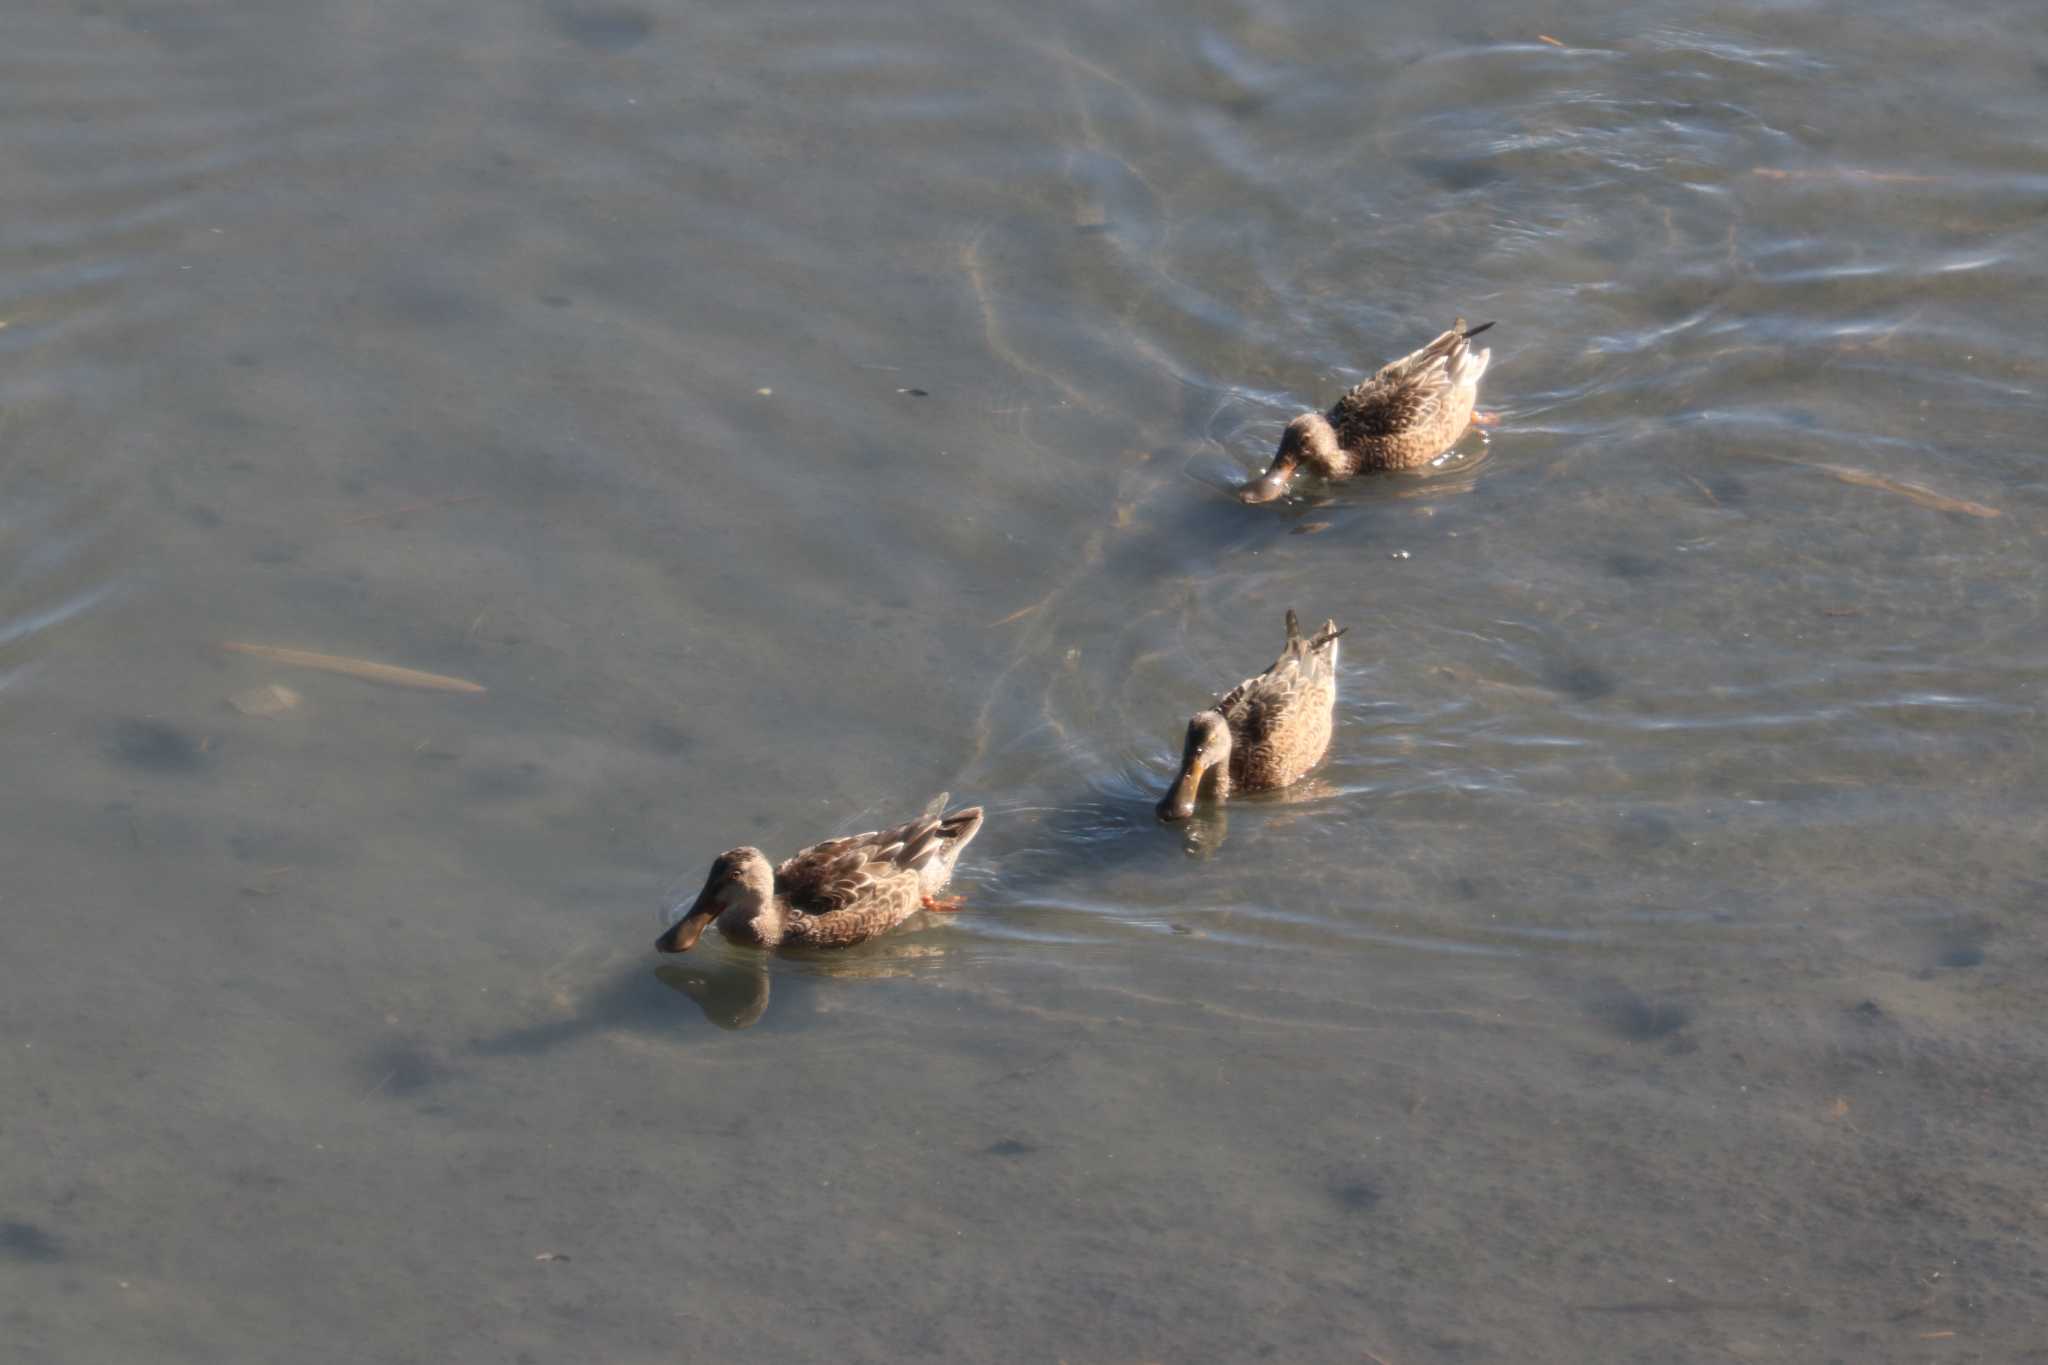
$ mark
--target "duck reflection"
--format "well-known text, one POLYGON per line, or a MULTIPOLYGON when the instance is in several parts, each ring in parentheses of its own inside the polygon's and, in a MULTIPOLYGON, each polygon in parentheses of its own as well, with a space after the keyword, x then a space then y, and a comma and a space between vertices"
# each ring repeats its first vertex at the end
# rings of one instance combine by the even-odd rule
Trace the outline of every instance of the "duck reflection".
POLYGON ((752 1029, 767 1019, 771 999, 778 1006, 771 1027, 806 1028, 818 1015, 847 1009, 850 1002, 836 990, 841 984, 911 976, 930 969, 950 950, 946 945, 894 942, 822 953, 791 949, 770 954, 712 944, 684 963, 647 964, 644 958, 619 959, 610 971, 593 971, 587 988, 567 983, 568 971, 550 971, 540 985, 540 1010, 551 1016, 474 1040, 473 1050, 484 1055, 534 1055, 597 1033, 623 1040, 685 1042, 696 1029, 695 1014, 721 1032, 752 1029))
POLYGON ((785 994, 805 1001, 810 1013, 829 1013, 846 1007, 843 997, 828 1003, 815 995, 821 984, 914 977, 949 953, 947 946, 894 941, 863 953, 788 950, 774 954, 733 950, 722 959, 710 958, 689 965, 665 964, 654 969, 653 976, 662 985, 691 999, 711 1025, 730 1032, 751 1028, 766 1014, 777 977, 781 978, 785 994))
POLYGON ((1227 810, 1223 803, 1212 802, 1197 808, 1193 815, 1173 826, 1179 833, 1183 852, 1192 859, 1207 859, 1220 852, 1228 833, 1229 821, 1227 810))
POLYGON ((757 957, 753 962, 729 963, 714 967, 699 965, 691 968, 669 965, 654 968, 654 978, 668 988, 688 997, 695 1003, 707 1021, 718 1028, 734 1032, 751 1027, 761 1019, 771 1000, 771 976, 765 959, 757 957))
MULTIPOLYGON (((678 1037, 678 1025, 689 1022, 678 1011, 675 987, 657 977, 637 954, 630 960, 617 956, 609 970, 596 966, 582 982, 570 982, 561 968, 543 974, 529 1012, 541 1017, 475 1040, 473 1050, 484 1055, 536 1055, 597 1035, 645 1039, 678 1037)), ((738 975, 738 964, 702 963, 685 976, 738 975)), ((720 1018, 738 1019, 744 1010, 726 1005, 716 1014, 706 1006, 705 1016, 718 1024, 720 1018)), ((717 997, 721 1002, 735 997, 741 987, 723 987, 717 997)), ((744 1027, 761 1017, 758 1008, 745 1021, 720 1027, 744 1027)), ((754 988, 765 1005, 767 986, 764 982, 754 988)))

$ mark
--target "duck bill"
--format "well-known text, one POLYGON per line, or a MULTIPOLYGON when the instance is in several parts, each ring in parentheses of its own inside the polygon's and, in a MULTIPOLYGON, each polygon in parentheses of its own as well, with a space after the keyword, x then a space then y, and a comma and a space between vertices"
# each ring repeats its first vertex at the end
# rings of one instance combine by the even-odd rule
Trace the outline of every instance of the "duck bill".
POLYGON ((685 916, 665 932, 656 942, 657 950, 664 953, 680 953, 689 951, 696 946, 705 928, 717 918, 719 907, 714 903, 707 903, 708 898, 702 896, 685 916))
POLYGON ((1198 757, 1191 757, 1184 764, 1180 773, 1157 807, 1158 818, 1165 821, 1189 820, 1193 815, 1198 794, 1207 767, 1198 757))
POLYGON ((1298 460, 1288 457, 1277 457, 1263 476, 1244 485, 1238 492, 1239 499, 1248 504, 1261 504, 1276 500, 1286 493, 1289 482, 1298 464, 1298 460))

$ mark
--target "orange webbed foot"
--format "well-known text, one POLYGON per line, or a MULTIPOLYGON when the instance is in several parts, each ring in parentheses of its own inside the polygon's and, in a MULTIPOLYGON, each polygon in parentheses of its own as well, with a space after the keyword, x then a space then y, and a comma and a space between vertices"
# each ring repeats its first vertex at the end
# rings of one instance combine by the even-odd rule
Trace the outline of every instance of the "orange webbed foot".
POLYGON ((1471 415, 1470 421, 1473 425, 1482 426, 1493 426, 1500 423, 1501 417, 1499 413, 1475 411, 1471 415))
POLYGON ((960 897, 940 898, 926 895, 921 898, 922 907, 930 912, 951 913, 961 910, 964 906, 964 899, 960 897))

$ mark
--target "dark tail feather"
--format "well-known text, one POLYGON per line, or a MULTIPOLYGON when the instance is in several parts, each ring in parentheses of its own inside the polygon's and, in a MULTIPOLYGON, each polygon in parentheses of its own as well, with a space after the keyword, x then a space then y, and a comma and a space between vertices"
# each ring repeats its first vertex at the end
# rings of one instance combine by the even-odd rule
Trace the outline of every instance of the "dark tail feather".
POLYGON ((939 833, 946 840, 962 848, 977 834, 985 818, 984 808, 979 806, 962 807, 946 815, 939 825, 939 833))
POLYGON ((1348 628, 1339 628, 1333 620, 1327 620, 1313 637, 1304 637, 1301 633, 1297 614, 1292 608, 1286 612, 1287 636, 1287 645, 1289 649, 1299 648, 1308 653, 1315 652, 1347 632, 1348 628))
POLYGON ((1496 325, 1496 321, 1488 321, 1462 332, 1463 337, 1468 340, 1488 330, 1496 325))
POLYGON ((975 837, 984 819, 984 809, 978 805, 952 811, 939 818, 923 817, 909 834, 895 860, 899 865, 921 871, 936 858, 946 855, 950 849, 954 855, 975 837))

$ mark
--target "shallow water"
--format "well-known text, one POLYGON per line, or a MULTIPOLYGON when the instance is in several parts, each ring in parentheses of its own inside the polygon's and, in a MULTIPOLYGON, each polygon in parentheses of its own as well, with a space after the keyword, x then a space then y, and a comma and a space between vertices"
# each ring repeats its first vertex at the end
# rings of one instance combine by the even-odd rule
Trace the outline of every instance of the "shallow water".
POLYGON ((2047 467, 2041 450, 2048 34, 2033 6, 1781 5, 1155 6, 144 5, 18 6, 0 65, 0 754, 5 753, 0 1316, 21 1361, 815 1359, 1548 1361, 2040 1359, 2048 1037, 2040 1022, 2047 467), (835 957, 762 960, 721 945, 657 960, 650 941, 719 848, 798 844, 908 816, 939 789, 992 810, 956 884, 970 908, 835 957), (1281 422, 1462 314, 1499 320, 1485 401, 1506 419, 1434 473, 1360 481, 1250 510, 1226 491, 1268 456, 1281 422), (1189 711, 1273 657, 1286 607, 1349 624, 1333 754, 1312 783, 1168 830, 1151 819, 1189 711), (313 649, 474 679, 484 697, 388 688, 220 650, 223 640, 313 649), (243 715, 227 699, 275 683, 301 698, 282 715, 243 715))

